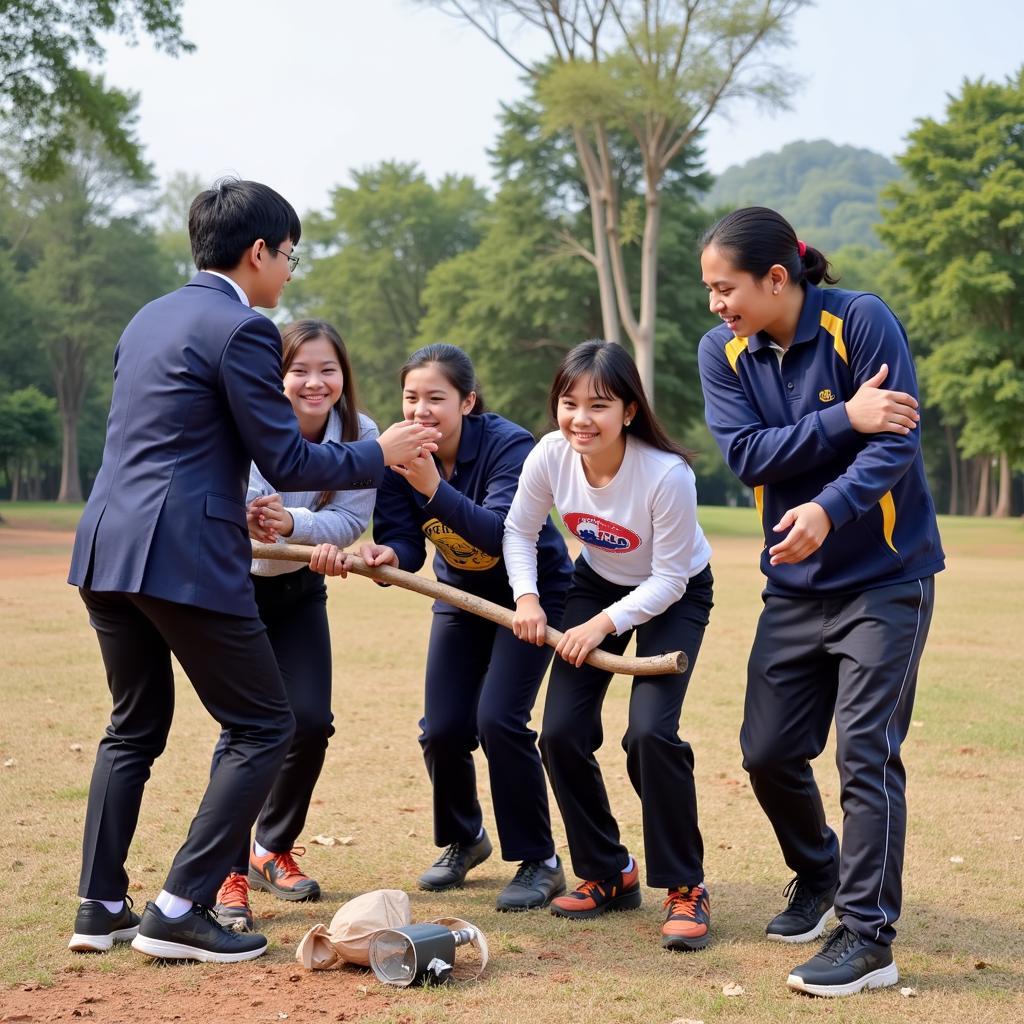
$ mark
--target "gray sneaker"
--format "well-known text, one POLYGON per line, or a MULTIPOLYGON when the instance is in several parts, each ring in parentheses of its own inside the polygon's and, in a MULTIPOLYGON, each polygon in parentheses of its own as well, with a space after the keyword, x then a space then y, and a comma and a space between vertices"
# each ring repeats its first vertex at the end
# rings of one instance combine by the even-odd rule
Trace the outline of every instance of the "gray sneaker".
POLYGON ((514 912, 546 907, 554 897, 561 895, 567 890, 562 863, 559 857, 554 868, 549 867, 542 861, 526 861, 522 862, 514 877, 498 896, 495 909, 500 912, 514 912))
POLYGON ((448 846, 435 863, 422 874, 418 879, 419 888, 428 891, 441 891, 461 887, 469 870, 486 860, 492 853, 492 844, 485 831, 480 839, 471 845, 455 843, 448 846))

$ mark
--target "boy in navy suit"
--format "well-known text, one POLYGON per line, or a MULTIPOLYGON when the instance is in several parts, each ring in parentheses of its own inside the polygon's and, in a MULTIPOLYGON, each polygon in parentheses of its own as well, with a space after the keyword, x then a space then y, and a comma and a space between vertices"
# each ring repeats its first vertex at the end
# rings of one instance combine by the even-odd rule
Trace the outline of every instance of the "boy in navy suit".
POLYGON ((231 178, 198 195, 190 208, 189 229, 194 261, 200 271, 188 285, 143 307, 126 328, 115 351, 113 392, 102 464, 77 530, 69 582, 78 586, 97 634, 113 701, 111 720, 98 750, 88 801, 78 913, 70 948, 102 951, 123 940, 149 956, 234 963, 261 955, 268 945, 263 935, 237 933, 219 926, 209 909, 272 784, 291 742, 294 722, 265 628, 258 617, 249 571, 251 556, 244 501, 251 460, 279 491, 376 487, 387 465, 406 462, 433 448, 438 431, 408 423, 396 424, 374 440, 318 445, 304 441, 281 383, 281 340, 275 325, 251 306, 275 307, 298 258, 292 254, 302 231, 293 207, 266 185, 231 178), (125 899, 129 881, 124 866, 152 763, 164 748, 173 712, 172 652, 208 710, 230 738, 160 894, 138 917, 125 899))

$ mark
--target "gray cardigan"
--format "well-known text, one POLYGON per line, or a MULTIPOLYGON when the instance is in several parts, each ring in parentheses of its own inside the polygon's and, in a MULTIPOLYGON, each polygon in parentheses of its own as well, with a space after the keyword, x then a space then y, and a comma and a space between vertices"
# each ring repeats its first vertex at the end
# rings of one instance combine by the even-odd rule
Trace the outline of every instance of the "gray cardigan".
MULTIPOLYGON (((343 547, 355 542, 366 529, 373 511, 376 489, 367 489, 335 491, 327 505, 317 511, 311 511, 320 491, 281 493, 283 503, 293 517, 295 527, 288 538, 278 538, 278 543, 310 544, 331 543, 343 547)), ((250 573, 261 576, 274 576, 296 571, 302 567, 302 563, 253 559, 250 573)), ((257 497, 276 493, 253 462, 251 468, 246 500, 247 504, 257 497)), ((341 419, 336 409, 332 407, 323 441, 341 442, 341 419)), ((379 437, 378 427, 370 418, 360 413, 360 442, 379 437)))

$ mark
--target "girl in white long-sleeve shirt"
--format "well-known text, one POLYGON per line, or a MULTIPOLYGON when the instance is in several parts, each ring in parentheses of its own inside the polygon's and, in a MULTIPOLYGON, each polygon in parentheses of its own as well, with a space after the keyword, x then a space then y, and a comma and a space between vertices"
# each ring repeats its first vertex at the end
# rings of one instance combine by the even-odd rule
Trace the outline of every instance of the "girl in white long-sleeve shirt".
POLYGON ((551 674, 539 745, 566 828, 573 868, 583 881, 575 891, 551 902, 554 915, 589 919, 604 912, 640 907, 639 869, 620 838, 594 753, 602 744, 601 708, 612 675, 583 663, 594 647, 621 654, 635 629, 639 656, 682 649, 690 661, 685 674, 632 680, 628 728, 623 740, 629 776, 642 804, 648 885, 668 889, 661 944, 672 949, 700 949, 709 942, 710 908, 703 873, 703 845, 698 827, 691 747, 677 735, 682 702, 712 606, 711 551, 697 520, 695 480, 685 452, 669 439, 653 415, 633 361, 621 346, 592 340, 574 348, 559 367, 550 394, 551 412, 560 429, 544 437, 526 460, 505 526, 503 553, 516 604, 513 632, 524 641, 543 644, 545 617, 537 599, 536 536, 553 504, 566 526, 583 544, 567 599, 563 636, 551 674))

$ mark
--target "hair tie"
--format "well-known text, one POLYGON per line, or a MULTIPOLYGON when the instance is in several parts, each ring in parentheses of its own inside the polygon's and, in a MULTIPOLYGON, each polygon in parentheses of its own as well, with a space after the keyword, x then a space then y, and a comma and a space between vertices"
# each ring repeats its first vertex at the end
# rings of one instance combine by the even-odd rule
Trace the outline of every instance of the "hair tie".
POLYGON ((805 256, 807 251, 807 247, 806 243, 801 240, 798 240, 798 253, 800 258, 803 259, 805 256))

